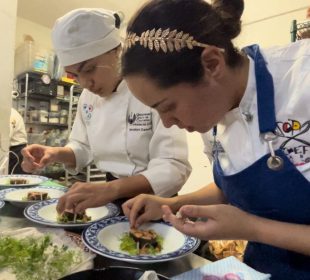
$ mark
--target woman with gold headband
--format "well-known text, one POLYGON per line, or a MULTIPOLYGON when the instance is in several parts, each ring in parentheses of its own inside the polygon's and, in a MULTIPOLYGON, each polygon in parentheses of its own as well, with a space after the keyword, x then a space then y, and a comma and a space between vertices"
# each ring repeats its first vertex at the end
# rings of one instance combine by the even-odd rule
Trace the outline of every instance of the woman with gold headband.
POLYGON ((272 279, 310 279, 310 109, 310 40, 304 40, 281 47, 261 50, 257 44, 238 50, 231 41, 241 32, 241 18, 244 4, 242 0, 220 0, 209 4, 202 0, 154 0, 147 3, 130 22, 127 32, 126 49, 123 55, 123 74, 133 94, 145 104, 156 109, 166 127, 175 126, 202 133, 205 145, 205 152, 213 163, 214 171, 214 183, 192 193, 172 198, 161 198, 149 195, 141 195, 126 202, 122 208, 133 226, 137 226, 149 220, 162 217, 182 232, 205 240, 216 239, 242 239, 250 241, 246 249, 244 262, 259 271, 272 274, 272 279), (187 218, 204 218, 193 222, 187 222, 187 218))

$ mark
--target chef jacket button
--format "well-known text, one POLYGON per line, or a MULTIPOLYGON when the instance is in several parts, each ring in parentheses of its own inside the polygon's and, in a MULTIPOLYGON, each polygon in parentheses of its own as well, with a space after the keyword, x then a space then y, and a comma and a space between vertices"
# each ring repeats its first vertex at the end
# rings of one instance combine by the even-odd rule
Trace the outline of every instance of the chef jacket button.
POLYGON ((243 114, 246 121, 249 122, 253 120, 253 115, 251 113, 247 112, 245 112, 241 113, 243 114))

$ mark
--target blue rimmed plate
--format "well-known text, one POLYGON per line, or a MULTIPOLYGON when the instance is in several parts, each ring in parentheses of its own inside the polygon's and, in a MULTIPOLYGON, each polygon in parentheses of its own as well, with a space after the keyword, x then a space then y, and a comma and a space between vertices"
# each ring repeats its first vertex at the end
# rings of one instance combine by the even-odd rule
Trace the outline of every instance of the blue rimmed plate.
POLYGON ((200 241, 199 239, 185 235, 177 230, 169 224, 162 222, 157 222, 144 224, 141 228, 146 229, 152 229, 157 233, 163 237, 163 249, 159 254, 153 255, 131 255, 120 249, 120 240, 123 234, 129 231, 130 227, 127 217, 121 216, 119 217, 115 217, 95 223, 83 231, 82 238, 85 245, 91 250, 100 255, 113 259, 135 263, 151 263, 168 261, 182 257, 192 252, 198 248, 200 241))
POLYGON ((49 180, 49 178, 42 176, 37 175, 17 174, 14 174, 10 175, 0 175, 0 185, 1 189, 10 187, 11 188, 24 187, 28 187, 38 185, 49 180), (25 180, 25 183, 13 184, 11 184, 11 180, 19 180, 17 179, 21 179, 25 180))
POLYGON ((36 223, 42 224, 48 226, 64 228, 83 228, 93 223, 102 219, 109 218, 115 216, 119 214, 119 207, 112 203, 108 203, 107 205, 95 208, 90 208, 86 209, 86 215, 91 217, 90 221, 86 223, 57 223, 57 213, 56 206, 59 199, 52 199, 50 200, 42 201, 29 206, 24 210, 24 214, 26 218, 36 223))
POLYGON ((1 190, 0 191, 0 200, 8 201, 9 202, 15 206, 23 208, 38 202, 39 201, 29 201, 25 200, 29 192, 36 191, 49 193, 48 194, 49 199, 58 198, 61 196, 67 191, 66 187, 44 186, 37 186, 39 187, 25 188, 8 188, 1 190))
POLYGON ((5 203, 4 201, 0 200, 0 209, 4 207, 5 203))

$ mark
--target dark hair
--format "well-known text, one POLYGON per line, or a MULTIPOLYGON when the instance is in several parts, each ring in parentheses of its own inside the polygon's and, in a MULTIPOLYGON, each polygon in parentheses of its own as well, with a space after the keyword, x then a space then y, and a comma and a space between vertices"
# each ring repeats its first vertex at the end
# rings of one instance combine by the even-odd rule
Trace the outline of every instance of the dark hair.
POLYGON ((115 22, 115 26, 118 30, 120 27, 121 23, 121 19, 118 13, 114 13, 113 16, 114 14, 115 22))
MULTIPOLYGON (((152 0, 142 7, 132 19, 127 28, 127 32, 136 33, 139 37, 143 31, 161 28, 163 30, 168 28, 172 30, 176 29, 185 33, 189 33, 195 40, 199 42, 216 46, 225 49, 225 55, 226 63, 231 67, 239 66, 242 60, 240 53, 232 44, 232 39, 238 36, 241 30, 241 22, 240 18, 243 12, 244 4, 243 0, 214 0, 212 6, 203 0, 152 0)), ((201 54, 204 48, 196 47, 192 49, 184 48, 178 51, 164 53, 163 51, 156 52, 143 47, 137 42, 135 46, 127 49, 124 53, 122 59, 122 70, 124 77, 133 74, 141 74, 149 76, 156 81, 159 86, 166 88, 182 82, 196 83, 201 80, 203 73, 203 67, 201 63, 201 54)))

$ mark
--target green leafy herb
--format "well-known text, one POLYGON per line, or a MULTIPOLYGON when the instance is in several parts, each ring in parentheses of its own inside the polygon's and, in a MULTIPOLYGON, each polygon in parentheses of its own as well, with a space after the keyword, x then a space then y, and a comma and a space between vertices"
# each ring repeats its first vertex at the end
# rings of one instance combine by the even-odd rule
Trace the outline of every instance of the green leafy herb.
POLYGON ((28 237, 21 239, 17 239, 10 237, 0 237, 0 272, 4 269, 8 269, 16 275, 17 280, 55 280, 60 278, 69 272, 72 267, 82 261, 81 254, 77 251, 73 250, 69 250, 67 246, 58 246, 52 244, 50 235, 46 235, 38 238, 28 237))
MULTIPOLYGON (((131 255, 137 255, 141 254, 141 250, 139 248, 137 243, 131 235, 130 237, 130 233, 124 233, 121 238, 120 241, 121 241, 120 245, 120 249, 127 252, 131 255)), ((161 251, 163 243, 163 237, 159 235, 157 235, 156 240, 157 244, 158 244, 156 248, 152 246, 151 245, 147 247, 147 251, 146 249, 144 252, 145 255, 145 251, 150 255, 155 255, 159 253, 161 251)))
POLYGON ((134 240, 129 234, 130 233, 125 233, 121 238, 121 240, 120 249, 127 252, 131 255, 135 255, 139 254, 139 247, 138 249, 137 244, 134 240))

